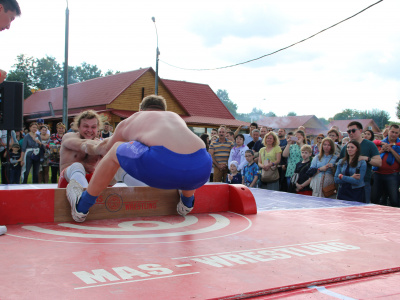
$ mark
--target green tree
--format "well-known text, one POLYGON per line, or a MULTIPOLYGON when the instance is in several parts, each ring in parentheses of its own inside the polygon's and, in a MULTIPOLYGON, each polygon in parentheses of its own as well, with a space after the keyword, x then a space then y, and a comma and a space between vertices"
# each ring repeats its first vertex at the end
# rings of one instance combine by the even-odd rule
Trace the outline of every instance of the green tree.
POLYGON ((296 116, 298 115, 294 112, 290 112, 286 115, 289 116, 296 116))
POLYGON ((330 121, 325 119, 326 118, 317 118, 325 125, 329 125, 330 121))
POLYGON ((361 111, 356 110, 352 109, 345 109, 340 113, 336 114, 333 119, 336 120, 342 120, 363 119, 373 119, 380 128, 384 128, 386 124, 389 124, 390 116, 391 115, 387 112, 382 110, 377 109, 361 111))
POLYGON ((33 75, 34 75, 32 79, 35 86, 40 89, 43 90, 58 87, 63 85, 63 77, 62 75, 63 69, 54 57, 46 56, 45 58, 37 59, 35 61, 35 66, 33 71, 33 75))
POLYGON ((390 116, 391 115, 387 112, 382 110, 377 109, 373 109, 373 110, 368 111, 363 111, 359 112, 363 119, 373 119, 375 122, 381 129, 385 127, 385 125, 389 124, 390 116))
MULTIPOLYGON (((13 69, 8 73, 7 80, 12 81, 19 81, 24 82, 24 97, 25 99, 32 94, 31 90, 38 89, 43 90, 58 87, 64 85, 64 66, 57 62, 54 57, 48 56, 39 59, 39 58, 28 57, 23 54, 17 55, 17 62, 13 65, 13 69)), ((72 66, 68 66, 68 84, 76 83, 103 76, 102 72, 96 65, 92 65, 84 62, 79 66, 74 67, 72 66)), ((114 72, 108 69, 105 75, 112 75, 120 72, 118 71, 114 72)))
POLYGON ((24 100, 32 94, 31 89, 35 88, 32 80, 33 76, 34 64, 34 57, 27 57, 23 54, 17 55, 17 62, 13 66, 14 69, 9 72, 6 79, 9 81, 18 81, 24 83, 24 100))
POLYGON ((400 118, 400 99, 398 103, 397 102, 396 115, 399 120, 400 118))
POLYGON ((102 72, 96 65, 91 65, 85 62, 84 61, 81 65, 76 67, 75 70, 76 79, 80 82, 99 77, 103 77, 102 72))
POLYGON ((225 90, 218 89, 216 94, 221 101, 222 101, 225 106, 236 119, 237 115, 237 108, 238 108, 237 104, 232 101, 229 97, 228 92, 225 90))
POLYGON ((346 109, 339 113, 334 115, 333 119, 336 120, 349 120, 358 118, 357 111, 357 110, 350 109, 346 109))

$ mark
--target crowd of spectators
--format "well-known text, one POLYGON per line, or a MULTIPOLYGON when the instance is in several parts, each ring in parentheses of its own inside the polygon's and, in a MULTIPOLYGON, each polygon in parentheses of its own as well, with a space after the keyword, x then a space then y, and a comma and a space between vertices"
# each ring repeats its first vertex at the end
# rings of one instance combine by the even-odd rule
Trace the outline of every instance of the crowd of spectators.
MULTIPOLYGON (((360 123, 354 121, 349 123, 347 133, 340 132, 338 128, 333 127, 328 131, 326 136, 322 133, 312 137, 306 135, 306 128, 302 127, 288 133, 284 128, 274 129, 265 126, 259 127, 257 123, 251 123, 249 127, 240 126, 234 131, 225 126, 211 130, 211 136, 207 133, 200 135, 213 159, 213 165, 210 182, 240 183, 250 187, 330 198, 394 206, 399 207, 400 131, 398 125, 392 125, 383 131, 383 140, 378 140, 370 129, 364 131, 360 123), (327 191, 334 189, 333 193, 327 191)), ((6 130, 2 131, 0 147, 2 164, 1 179, 3 184, 36 183, 57 183, 59 174, 60 150, 65 128, 64 124, 58 122, 55 126, 55 132, 51 132, 51 128, 44 123, 43 119, 38 119, 37 122, 32 122, 22 131, 12 132, 10 143, 6 152, 6 130)), ((98 139, 110 137, 114 128, 107 121, 98 133, 98 139)), ((69 131, 74 131, 72 123, 69 131)))
MULTIPOLYGON (((43 119, 38 119, 37 122, 32 122, 25 128, 21 131, 11 131, 11 137, 9 141, 9 147, 7 152, 7 130, 1 130, 0 145, 1 167, 1 184, 52 183, 57 183, 60 172, 59 168, 60 158, 60 152, 63 135, 67 132, 64 124, 60 122, 55 125, 55 131, 51 133, 51 128, 45 124, 43 119)), ((98 131, 98 138, 101 139, 111 136, 113 129, 109 122, 104 122, 104 129, 98 131)), ((71 123, 69 132, 75 132, 73 123, 71 123)))
POLYGON ((258 123, 251 123, 249 128, 241 126, 234 132, 225 126, 212 130, 210 139, 206 133, 202 138, 213 159, 213 173, 209 180, 214 182, 241 183, 249 187, 288 192, 313 196, 394 206, 399 207, 400 135, 399 125, 392 125, 384 130, 384 140, 377 139, 371 130, 363 130, 362 124, 355 121, 349 122, 347 132, 341 133, 337 127, 331 127, 326 136, 322 133, 312 137, 306 135, 306 128, 302 127, 292 132, 287 132, 282 128, 274 130, 265 126, 259 128, 258 123))

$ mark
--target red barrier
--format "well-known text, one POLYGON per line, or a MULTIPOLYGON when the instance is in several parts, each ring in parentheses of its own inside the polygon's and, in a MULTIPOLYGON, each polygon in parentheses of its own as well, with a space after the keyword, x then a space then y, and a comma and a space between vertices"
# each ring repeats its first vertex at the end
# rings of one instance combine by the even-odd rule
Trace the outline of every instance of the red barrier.
MULTIPOLYGON (((64 204, 62 210, 65 214, 69 214, 69 205, 64 205, 65 198, 63 189, 61 198, 60 193, 55 193, 57 189, 47 188, 41 189, 39 184, 36 189, 18 189, 19 187, 13 185, 11 189, 3 186, 0 189, 0 224, 3 225, 55 222, 55 202, 64 204)), ((208 184, 197 190, 195 194, 195 207, 191 213, 206 213, 231 211, 241 214, 257 214, 256 202, 253 195, 249 189, 243 185, 213 184, 208 184)), ((106 189, 109 192, 115 189, 116 193, 122 194, 131 192, 133 191, 124 191, 124 189, 132 189, 128 187, 115 187, 106 189)), ((158 215, 173 214, 176 208, 169 207, 170 209, 162 214, 158 211, 150 212, 146 212, 151 215, 158 215)), ((176 200, 166 204, 175 206, 179 199, 177 194, 176 200)), ((132 212, 132 217, 136 216, 137 212, 132 212)), ((115 219, 118 216, 108 216, 115 219)), ((146 188, 142 188, 145 194, 146 188)), ((171 194, 167 197, 171 198, 171 194)), ((151 193, 147 192, 150 196, 151 193)), ((21 185, 21 188, 25 186, 21 185)))

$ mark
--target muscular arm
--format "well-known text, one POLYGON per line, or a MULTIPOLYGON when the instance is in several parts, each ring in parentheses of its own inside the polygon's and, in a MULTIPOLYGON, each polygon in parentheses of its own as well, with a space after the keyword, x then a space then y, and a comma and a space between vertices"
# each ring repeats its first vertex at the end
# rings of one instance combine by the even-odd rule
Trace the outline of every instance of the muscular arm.
POLYGON ((392 148, 390 148, 390 152, 392 153, 396 160, 396 161, 400 163, 400 155, 392 148))
MULTIPOLYGON (((382 159, 381 159, 380 155, 376 155, 372 157, 370 162, 368 163, 371 165, 377 167, 381 167, 382 163, 382 159)), ((366 156, 360 156, 359 158, 359 162, 361 160, 365 160, 367 163, 368 157, 366 156)))
POLYGON ((290 150, 290 145, 293 143, 288 144, 290 143, 288 143, 284 150, 282 154, 282 156, 287 158, 288 156, 289 158, 290 150))
POLYGON ((239 133, 242 127, 242 125, 240 125, 234 133, 235 138, 239 133))

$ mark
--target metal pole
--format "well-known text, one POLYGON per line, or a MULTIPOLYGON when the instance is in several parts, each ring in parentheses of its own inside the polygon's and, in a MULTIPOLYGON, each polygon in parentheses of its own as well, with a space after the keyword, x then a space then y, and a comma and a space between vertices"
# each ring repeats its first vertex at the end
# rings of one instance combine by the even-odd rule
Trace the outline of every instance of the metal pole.
POLYGON ((67 2, 66 14, 65 35, 65 51, 64 72, 64 78, 63 99, 63 122, 66 127, 66 131, 68 128, 68 77, 68 45, 69 25, 69 17, 68 0, 67 2))
POLYGON ((158 95, 158 72, 159 54, 160 54, 158 44, 158 34, 156 25, 155 21, 155 17, 152 17, 152 20, 154 24, 156 32, 157 41, 156 58, 156 66, 155 83, 155 95, 158 95))

